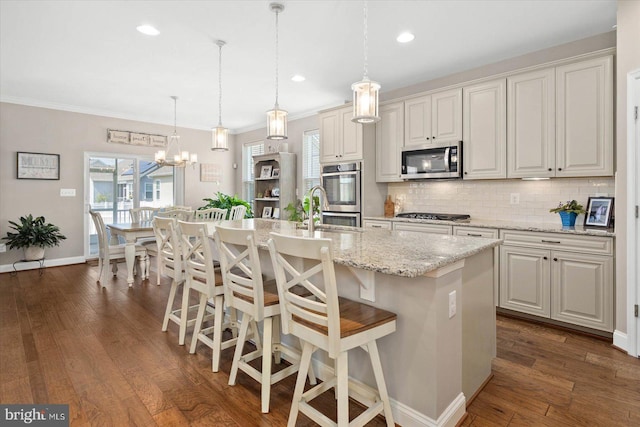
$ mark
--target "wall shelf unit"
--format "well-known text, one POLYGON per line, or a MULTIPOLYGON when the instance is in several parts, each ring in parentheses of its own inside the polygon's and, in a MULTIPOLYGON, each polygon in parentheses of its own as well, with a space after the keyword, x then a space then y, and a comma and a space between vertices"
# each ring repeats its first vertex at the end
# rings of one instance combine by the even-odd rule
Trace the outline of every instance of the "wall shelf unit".
POLYGON ((266 208, 270 208, 270 213, 269 218, 273 217, 274 209, 279 208, 279 219, 288 219, 288 215, 284 208, 290 203, 295 203, 296 199, 296 154, 284 152, 259 155, 253 157, 255 182, 254 189, 254 216, 261 219, 266 208), (272 195, 275 190, 279 196, 272 195), (265 171, 269 171, 267 177, 265 171))

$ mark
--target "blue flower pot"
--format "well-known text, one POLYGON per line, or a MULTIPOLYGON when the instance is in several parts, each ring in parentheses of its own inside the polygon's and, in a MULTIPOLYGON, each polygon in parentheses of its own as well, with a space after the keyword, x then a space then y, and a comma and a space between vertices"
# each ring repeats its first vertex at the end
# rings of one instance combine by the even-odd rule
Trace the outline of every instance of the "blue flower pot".
POLYGON ((571 227, 575 226, 576 218, 577 218, 577 214, 573 212, 564 212, 563 211, 559 212, 559 216, 560 215, 563 227, 567 227, 567 226, 571 227))

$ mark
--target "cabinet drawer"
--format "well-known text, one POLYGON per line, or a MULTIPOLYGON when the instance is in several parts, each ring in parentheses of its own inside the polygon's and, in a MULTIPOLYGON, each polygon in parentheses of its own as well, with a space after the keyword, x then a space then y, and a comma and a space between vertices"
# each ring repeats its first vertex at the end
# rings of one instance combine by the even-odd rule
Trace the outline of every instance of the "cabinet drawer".
POLYGON ((540 248, 585 253, 607 255, 613 255, 613 239, 610 237, 586 236, 567 234, 551 233, 531 232, 507 230, 500 230, 500 237, 504 240, 504 244, 516 246, 525 246, 533 248, 540 248))
POLYGON ((364 220, 363 223, 363 228, 378 229, 382 229, 391 230, 392 226, 391 225, 391 221, 377 220, 364 220))
POLYGON ((439 234, 452 235, 452 227, 448 225, 426 224, 404 223, 399 223, 397 222, 393 224, 393 230, 408 231, 413 231, 429 233, 435 234, 439 234))
POLYGON ((460 236, 480 237, 489 238, 493 238, 497 239, 499 236, 499 231, 496 229, 481 228, 475 227, 453 226, 453 235, 460 236))

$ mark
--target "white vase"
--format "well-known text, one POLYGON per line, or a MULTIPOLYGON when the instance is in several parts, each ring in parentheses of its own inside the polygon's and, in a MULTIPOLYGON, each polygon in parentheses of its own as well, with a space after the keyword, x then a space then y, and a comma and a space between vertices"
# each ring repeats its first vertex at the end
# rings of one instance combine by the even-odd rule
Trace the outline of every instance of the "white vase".
POLYGON ((37 246, 32 246, 30 247, 24 248, 24 256, 25 260, 39 260, 44 258, 44 256, 45 248, 37 246))

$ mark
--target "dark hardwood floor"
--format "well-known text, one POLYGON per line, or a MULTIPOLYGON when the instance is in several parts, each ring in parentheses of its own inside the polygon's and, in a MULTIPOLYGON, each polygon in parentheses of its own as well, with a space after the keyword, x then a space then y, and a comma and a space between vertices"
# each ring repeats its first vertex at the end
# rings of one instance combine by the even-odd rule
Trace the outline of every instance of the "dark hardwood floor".
MULTIPOLYGON (((66 403, 70 405, 71 425, 154 426, 204 425, 211 426, 286 426, 295 376, 273 386, 270 414, 260 414, 260 386, 246 375, 239 374, 237 387, 227 386, 232 350, 224 350, 220 373, 211 373, 211 351, 200 344, 195 355, 188 355, 188 347, 177 345, 177 326, 172 324, 167 334, 160 331, 169 285, 167 278, 157 287, 153 269, 150 281, 141 282, 137 278, 132 289, 127 287, 123 265, 117 276, 104 290, 96 283, 97 267, 83 264, 46 269, 41 277, 36 270, 24 271, 15 276, 0 273, 0 403, 66 403)), ((640 360, 629 357, 601 340, 505 317, 497 317, 498 355, 493 364, 494 376, 469 407, 463 426, 640 426, 640 360)), ((328 392, 317 401, 320 408, 330 416, 334 416, 335 400, 328 392)), ((305 416, 299 415, 298 426, 314 425, 305 416)), ((370 426, 384 426, 383 419, 375 419, 370 426)), ((356 414, 361 409, 353 405, 356 414)))

